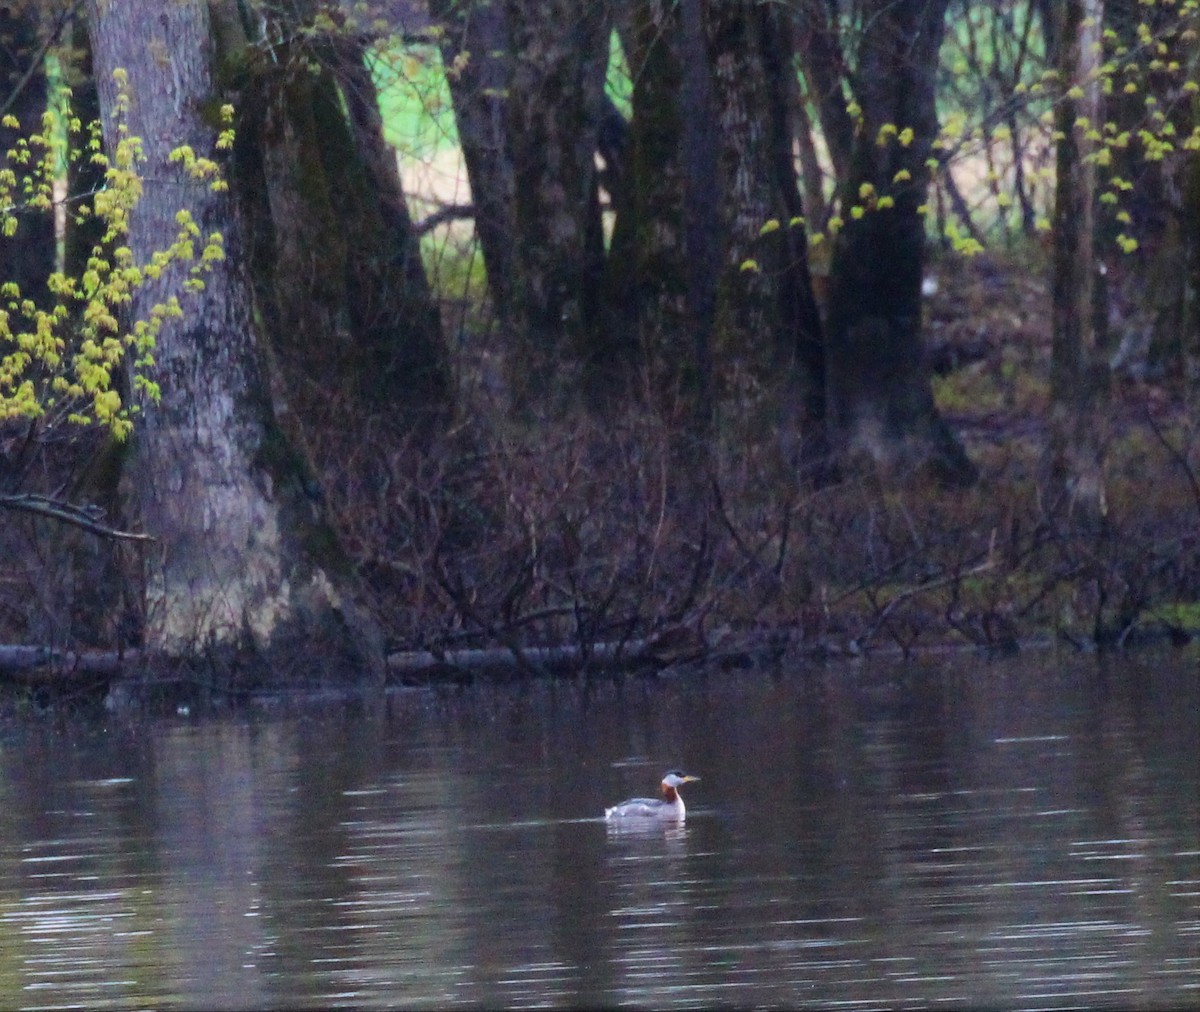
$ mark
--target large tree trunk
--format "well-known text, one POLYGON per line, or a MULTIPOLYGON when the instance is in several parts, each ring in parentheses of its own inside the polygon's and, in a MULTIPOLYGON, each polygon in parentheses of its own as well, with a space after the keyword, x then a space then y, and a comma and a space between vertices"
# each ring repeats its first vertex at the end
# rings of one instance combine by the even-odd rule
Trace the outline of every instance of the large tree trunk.
POLYGON ((1095 206, 1096 175, 1086 128, 1076 121, 1086 116, 1091 124, 1100 122, 1097 68, 1101 14, 1099 0, 1064 0, 1056 34, 1062 41, 1058 68, 1065 87, 1081 86, 1081 99, 1068 92, 1057 102, 1055 120, 1058 135, 1054 227, 1054 262, 1052 288, 1051 437, 1052 476, 1086 518, 1097 520, 1106 512, 1103 465, 1102 405, 1107 393, 1107 364, 1098 343, 1096 307, 1095 206))
MULTIPOLYGON (((312 420, 331 404, 349 408, 350 417, 388 417, 425 437, 450 410, 450 368, 438 309, 427 280, 392 150, 384 142, 374 86, 360 44, 348 39, 313 47, 302 41, 282 43, 267 58, 248 46, 234 19, 222 25, 223 65, 235 71, 228 76, 240 86, 242 144, 238 146, 238 172, 247 218, 253 225, 252 258, 261 301, 271 326, 272 342, 301 418, 312 420)), ((290 18, 279 25, 279 36, 303 40, 302 24, 290 18)))
MULTIPOLYGON (((118 92, 112 75, 119 67, 127 74, 131 104, 126 118, 129 134, 143 140, 145 192, 133 215, 129 243, 140 262, 174 241, 177 211, 188 209, 205 237, 217 231, 224 236, 225 258, 206 277, 203 291, 184 299, 184 318, 168 322, 157 341, 155 379, 161 384, 161 402, 145 404, 135 431, 133 495, 143 526, 160 540, 147 565, 146 645, 155 652, 232 663, 235 671, 266 679, 382 676, 382 651, 378 636, 351 599, 345 559, 304 478, 305 468, 275 423, 258 338, 241 232, 231 198, 181 171, 168 157, 177 145, 188 144, 198 157, 215 156, 213 53, 209 2, 178 0, 149 9, 139 0, 91 0, 89 6, 95 63, 108 138, 115 139, 118 92)), ((177 265, 137 293, 132 310, 139 318, 178 290, 185 274, 177 265)))
POLYGON ((855 84, 863 119, 856 134, 850 172, 842 182, 841 197, 845 226, 837 237, 831 269, 827 319, 827 390, 831 433, 838 456, 862 451, 887 469, 901 471, 928 467, 941 482, 973 482, 976 470, 934 406, 924 355, 921 328, 921 288, 925 254, 925 222, 921 209, 927 189, 927 160, 937 128, 934 100, 939 51, 947 0, 872 0, 866 6, 855 84))
POLYGON ((507 0, 506 8, 513 44, 508 103, 510 142, 516 186, 512 292, 514 332, 508 348, 507 373, 512 404, 519 414, 539 414, 572 403, 585 388, 585 373, 597 364, 591 360, 604 259, 594 162, 610 25, 604 4, 579 5, 567 0, 507 0))
POLYGON ((709 5, 705 22, 718 122, 725 260, 718 296, 713 358, 725 398, 742 409, 752 404, 749 436, 777 435, 788 466, 798 466, 803 455, 799 440, 804 435, 813 436, 813 446, 823 445, 823 369, 821 326, 811 288, 792 147, 793 135, 790 119, 794 82, 790 73, 791 47, 778 11, 750 1, 709 5))
POLYGON ((628 198, 616 221, 608 264, 610 292, 626 295, 615 308, 625 316, 617 324, 636 336, 650 399, 667 419, 693 429, 700 386, 687 302, 688 256, 685 231, 684 136, 681 95, 683 76, 683 27, 681 6, 660 0, 642 0, 632 5, 626 47, 633 84, 628 171, 628 198))

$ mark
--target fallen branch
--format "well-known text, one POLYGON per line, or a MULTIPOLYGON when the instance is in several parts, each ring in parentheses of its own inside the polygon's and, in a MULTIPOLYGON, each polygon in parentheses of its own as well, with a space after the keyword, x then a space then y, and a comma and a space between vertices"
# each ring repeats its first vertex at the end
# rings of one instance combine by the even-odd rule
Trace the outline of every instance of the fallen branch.
POLYGON ((36 494, 0 495, 0 509, 8 509, 25 512, 71 525, 96 535, 110 539, 146 542, 156 540, 150 535, 120 530, 102 521, 104 511, 95 505, 80 506, 36 494))

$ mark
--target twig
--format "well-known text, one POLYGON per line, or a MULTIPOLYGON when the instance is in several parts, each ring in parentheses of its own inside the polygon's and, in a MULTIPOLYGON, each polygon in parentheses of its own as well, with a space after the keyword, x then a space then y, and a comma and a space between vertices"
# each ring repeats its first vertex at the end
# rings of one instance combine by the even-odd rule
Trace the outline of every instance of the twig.
POLYGON ((1153 433, 1163 447, 1181 468, 1189 481, 1192 493, 1197 506, 1197 511, 1200 512, 1200 480, 1198 480, 1194 470, 1184 454, 1168 440, 1154 419, 1148 407, 1145 407, 1145 413, 1146 419, 1153 433))
POLYGON ((995 567, 995 559, 989 558, 981 564, 965 571, 961 571, 908 588, 900 592, 879 610, 875 620, 857 640, 859 648, 863 647, 875 635, 898 605, 910 598, 924 592, 935 590, 947 585, 953 585, 964 577, 978 575, 995 567))
POLYGON ((441 225, 458 220, 467 220, 475 218, 475 207, 470 204, 453 204, 442 207, 412 226, 417 237, 425 235, 441 225))

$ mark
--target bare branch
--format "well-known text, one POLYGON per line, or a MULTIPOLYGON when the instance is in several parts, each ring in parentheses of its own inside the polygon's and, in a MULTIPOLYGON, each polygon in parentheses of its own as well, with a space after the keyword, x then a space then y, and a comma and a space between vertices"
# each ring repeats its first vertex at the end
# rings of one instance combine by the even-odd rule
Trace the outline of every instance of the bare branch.
POLYGON ((121 530, 103 522, 104 511, 95 505, 80 506, 36 494, 0 495, 0 508, 25 512, 71 525, 101 537, 117 540, 148 542, 156 540, 150 535, 121 530))

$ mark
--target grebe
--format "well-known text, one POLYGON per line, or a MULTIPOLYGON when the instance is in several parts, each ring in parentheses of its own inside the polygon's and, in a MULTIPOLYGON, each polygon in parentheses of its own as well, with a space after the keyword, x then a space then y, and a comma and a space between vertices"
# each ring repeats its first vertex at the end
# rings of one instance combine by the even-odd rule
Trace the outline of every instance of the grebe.
POLYGON ((686 816, 686 809, 678 790, 681 785, 701 779, 678 771, 671 771, 664 775, 661 785, 663 795, 663 799, 647 798, 635 798, 627 800, 605 810, 605 820, 632 818, 637 819, 656 819, 682 821, 686 816))

